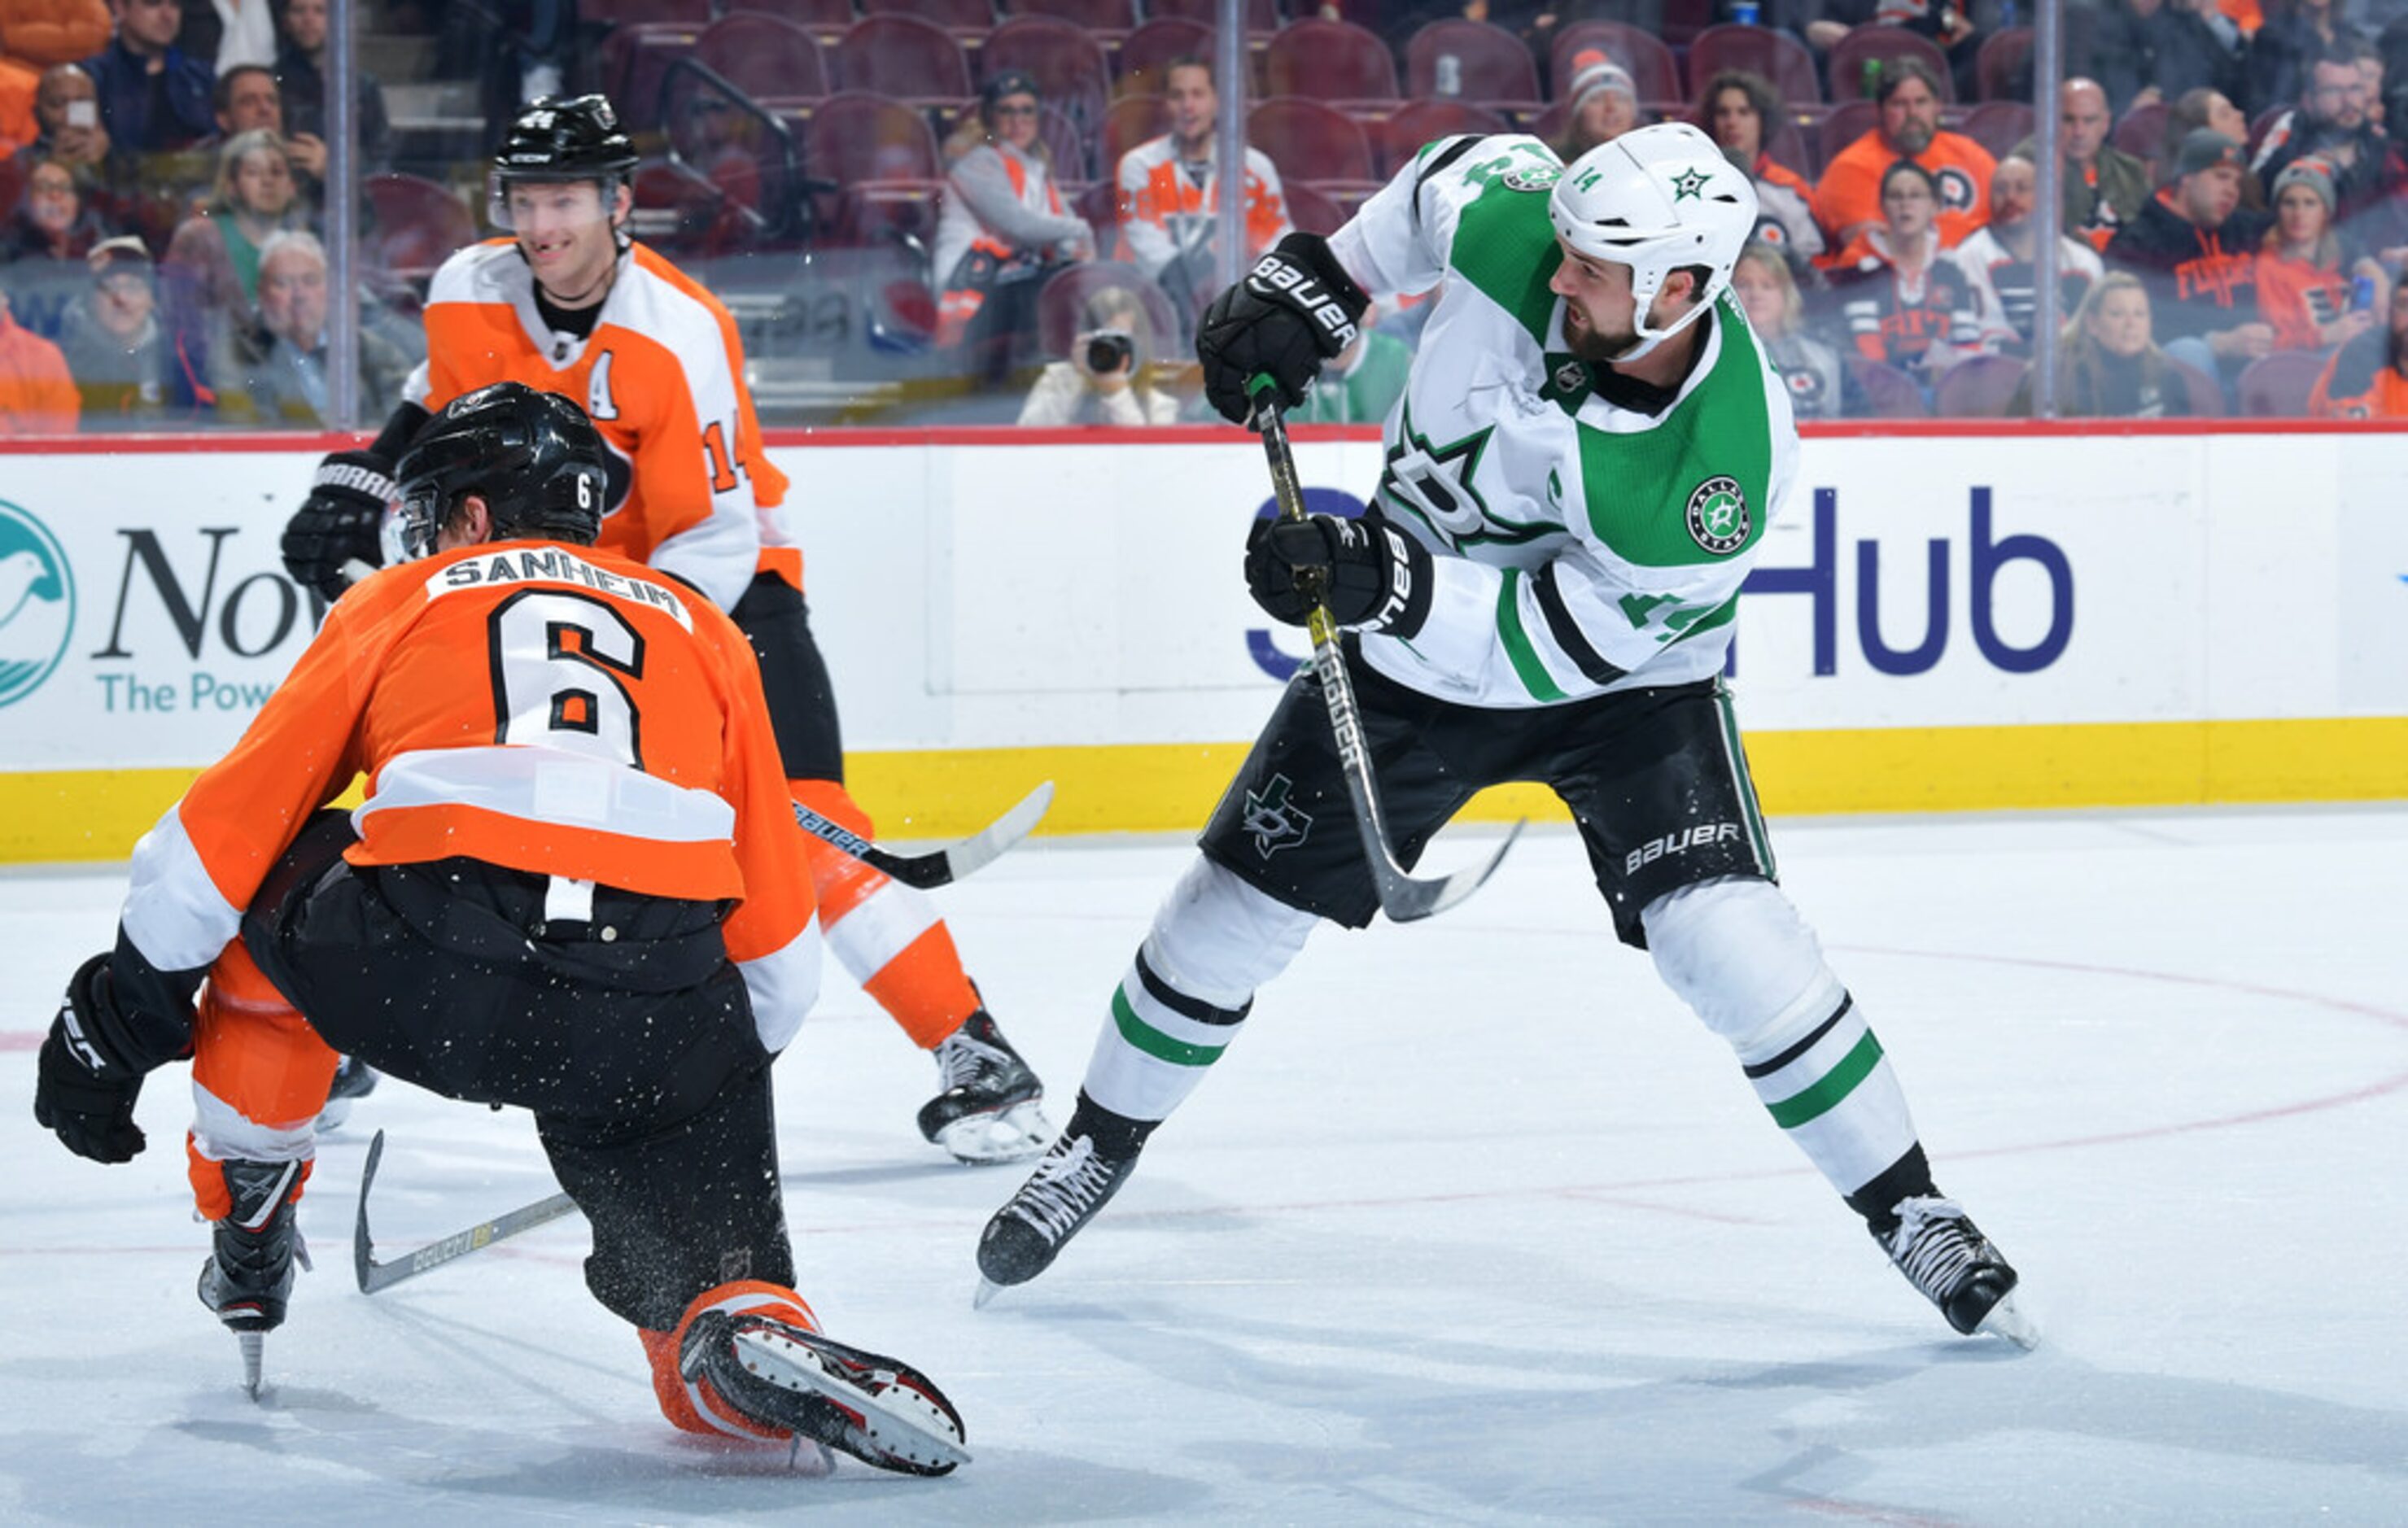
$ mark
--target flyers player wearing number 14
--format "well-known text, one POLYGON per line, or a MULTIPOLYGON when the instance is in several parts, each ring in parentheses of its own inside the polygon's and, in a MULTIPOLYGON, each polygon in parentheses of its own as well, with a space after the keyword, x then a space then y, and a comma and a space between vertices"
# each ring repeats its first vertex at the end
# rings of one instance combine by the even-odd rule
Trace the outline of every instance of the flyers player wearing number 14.
MULTIPOLYGON (((1542 780, 1569 806, 1620 938, 1650 952, 1659 976, 1733 1050, 1750 1090, 1956 1331, 2033 1338, 2013 1298, 2016 1272, 1935 1182, 1890 1061, 1796 909, 1781 892, 1721 674, 1740 586, 1793 484, 1799 448, 1787 396, 1728 288, 1758 208, 1752 185, 1696 127, 1666 123, 1624 135, 1565 165, 1529 136, 1461 137, 1432 143, 1328 239, 1293 235, 1210 307, 1197 334, 1208 394, 1226 418, 1244 422, 1264 384, 1290 407, 1354 335, 1371 293, 1438 292, 1402 397, 1385 424, 1385 469, 1366 516, 1255 522, 1244 564, 1252 595, 1275 619, 1300 626, 1318 604, 1346 631, 1345 663, 1385 822, 1405 863, 1483 787, 1542 780)), ((1323 919, 1360 928, 1380 907, 1318 674, 1299 669, 1113 995, 1072 1118, 1028 1183, 988 1222, 977 1251, 985 1293, 1037 1277, 1131 1177, 1140 1148, 1236 1040, 1261 986, 1278 975, 1323 919)))
MULTIPOLYGON (((763 453, 735 324, 722 303, 669 262, 625 235, 637 152, 602 95, 534 102, 513 121, 493 166, 489 216, 510 234, 452 255, 435 276, 424 312, 429 355, 395 416, 368 450, 331 454, 285 537, 285 560, 294 578, 338 597, 348 561, 390 562, 380 543, 394 462, 432 410, 477 387, 509 379, 568 397, 589 413, 609 449, 609 497, 598 545, 682 578, 729 613, 753 644, 794 800, 867 839, 874 826, 844 788, 839 731, 829 677, 808 625, 802 559, 781 513, 788 479, 763 453)), ((939 1064, 941 1090, 918 1113, 921 1133, 965 1162, 1010 1161, 1034 1154, 1052 1134, 1040 1112, 1041 1085, 987 1013, 930 898, 816 838, 809 856, 827 942, 847 971, 939 1064)))

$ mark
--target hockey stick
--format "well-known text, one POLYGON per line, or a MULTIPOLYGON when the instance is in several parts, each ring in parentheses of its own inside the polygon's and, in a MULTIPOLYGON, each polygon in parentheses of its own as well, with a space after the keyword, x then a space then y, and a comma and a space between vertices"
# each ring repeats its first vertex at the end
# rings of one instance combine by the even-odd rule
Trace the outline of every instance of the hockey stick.
POLYGON ((368 1295, 575 1211, 577 1207, 567 1194, 560 1193, 484 1221, 385 1263, 374 1259, 367 1210, 367 1196, 380 1161, 384 1134, 380 1129, 373 1135, 364 1167, 353 1240, 354 1267, 359 1289, 368 1295))
POLYGON ((797 823, 810 834, 896 880, 922 890, 938 888, 965 878, 993 862, 1025 836, 1049 809, 1054 787, 1047 780, 980 833, 947 847, 920 855, 902 855, 888 851, 796 802, 794 808, 797 823))
MULTIPOLYGON (((1433 879, 1413 878, 1401 865, 1393 851, 1351 680, 1346 671, 1337 626, 1326 603, 1316 603, 1308 614, 1308 627, 1313 645, 1313 665, 1323 689, 1357 828, 1382 908, 1396 922, 1427 918, 1461 902, 1484 883, 1510 850, 1526 820, 1517 821, 1487 862, 1433 879)), ((1282 409, 1269 390, 1276 384, 1266 375, 1253 378, 1254 420, 1259 427, 1282 520, 1301 522, 1307 518, 1282 409)))

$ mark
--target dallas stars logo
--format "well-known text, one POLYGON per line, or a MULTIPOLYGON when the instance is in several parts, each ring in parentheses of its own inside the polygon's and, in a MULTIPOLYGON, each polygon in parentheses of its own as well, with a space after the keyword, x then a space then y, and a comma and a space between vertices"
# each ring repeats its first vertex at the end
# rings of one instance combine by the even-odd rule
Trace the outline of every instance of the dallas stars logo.
POLYGON ((1414 428, 1409 401, 1400 415, 1397 436, 1388 447, 1378 496, 1420 519, 1454 549, 1479 542, 1522 543, 1545 533, 1551 526, 1519 524, 1494 515, 1473 482, 1494 426, 1484 427, 1454 442, 1437 446, 1414 428))
POLYGON ((1752 527, 1752 520, 1742 488, 1734 478, 1718 475, 1700 483, 1691 494, 1686 505, 1686 525, 1697 545, 1716 557, 1737 550, 1747 542, 1752 527))
POLYGON ((1280 849, 1301 845, 1306 839, 1314 818, 1290 803, 1292 781, 1283 774, 1276 774, 1259 793, 1250 789, 1246 793, 1242 830, 1253 835, 1259 856, 1268 859, 1280 849))
POLYGON ((1688 199, 1702 199, 1702 192, 1711 178, 1706 174, 1693 168, 1684 171, 1673 178, 1674 202, 1688 199))

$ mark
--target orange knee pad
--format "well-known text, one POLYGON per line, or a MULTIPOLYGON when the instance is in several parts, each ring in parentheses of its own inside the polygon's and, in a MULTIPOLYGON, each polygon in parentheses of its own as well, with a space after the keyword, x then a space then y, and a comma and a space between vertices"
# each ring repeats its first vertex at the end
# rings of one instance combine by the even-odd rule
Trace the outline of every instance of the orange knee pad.
POLYGON ((764 1316, 816 1333, 820 1331, 814 1313, 798 1293, 782 1286, 757 1280, 739 1280, 719 1286, 696 1297, 687 1307, 674 1332, 640 1330, 638 1335, 652 1369, 655 1397, 665 1417, 681 1430, 711 1435, 783 1441, 791 1435, 785 1429, 767 1429, 741 1415, 704 1381, 689 1381, 680 1373, 679 1357, 684 1335, 698 1314, 710 1310, 764 1316))

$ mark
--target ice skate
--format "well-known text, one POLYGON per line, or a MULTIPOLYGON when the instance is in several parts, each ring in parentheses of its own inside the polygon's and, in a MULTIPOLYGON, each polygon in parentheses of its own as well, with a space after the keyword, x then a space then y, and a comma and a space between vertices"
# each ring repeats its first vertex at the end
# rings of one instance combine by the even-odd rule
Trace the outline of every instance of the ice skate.
POLYGON ((316 1118, 315 1128, 321 1134, 342 1128, 356 1101, 374 1091, 381 1075, 357 1058, 346 1055, 340 1058, 327 1100, 316 1118))
POLYGON ((924 1136, 962 1162, 980 1164, 1025 1160, 1043 1150, 1055 1133, 1041 1110, 1042 1084, 1001 1034, 993 1018, 981 1007, 934 1049, 943 1090, 920 1109, 916 1121, 924 1136))
POLYGON ((302 1178, 302 1164, 229 1160, 221 1164, 234 1206, 228 1217, 213 1223, 213 1252, 202 1266, 196 1290, 201 1302, 238 1336, 245 1364, 245 1390, 256 1400, 260 1389, 264 1335, 282 1324, 294 1283, 294 1262, 308 1264, 296 1227, 294 1199, 302 1178))
POLYGON ((1954 1201, 1935 1196, 1918 1196, 1902 1200, 1895 1207, 1896 1223, 1885 1231, 1875 1225, 1871 1233, 1901 1273, 1938 1307, 1954 1330, 1963 1335, 1994 1334, 2028 1350, 2039 1341, 2038 1326, 2020 1311, 2013 1297, 2019 1276, 1954 1201))
POLYGON ((708 1383, 726 1404, 759 1424, 844 1451, 879 1468, 922 1476, 942 1476, 969 1461, 960 1414, 930 1379, 906 1364, 842 1345, 796 1324, 760 1315, 710 1310, 693 1318, 679 1355, 680 1373, 691 1382, 708 1383))
POLYGON ((1090 1134, 1067 1134, 1055 1141, 1028 1181, 992 1217, 982 1234, 977 1255, 982 1280, 975 1304, 984 1306, 1000 1288, 1026 1282, 1049 1267, 1063 1246, 1116 1193, 1135 1165, 1136 1154, 1114 1158, 1099 1154, 1090 1134))

